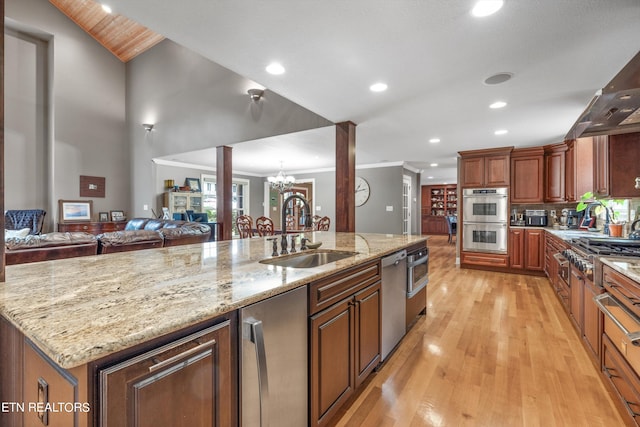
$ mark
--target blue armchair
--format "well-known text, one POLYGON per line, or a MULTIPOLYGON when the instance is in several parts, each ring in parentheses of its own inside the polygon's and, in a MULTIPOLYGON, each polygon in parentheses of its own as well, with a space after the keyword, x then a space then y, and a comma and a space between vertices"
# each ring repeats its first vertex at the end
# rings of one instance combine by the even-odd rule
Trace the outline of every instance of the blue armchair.
POLYGON ((26 228, 30 228, 30 235, 36 235, 41 234, 44 222, 46 211, 39 209, 29 209, 25 210, 9 210, 5 211, 5 229, 10 230, 18 230, 26 228))

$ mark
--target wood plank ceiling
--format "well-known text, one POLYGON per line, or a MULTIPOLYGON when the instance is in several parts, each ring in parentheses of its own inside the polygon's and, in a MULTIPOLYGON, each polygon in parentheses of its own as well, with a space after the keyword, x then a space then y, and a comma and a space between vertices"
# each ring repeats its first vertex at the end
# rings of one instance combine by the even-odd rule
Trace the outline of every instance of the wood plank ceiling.
POLYGON ((110 14, 104 11, 101 4, 92 0, 48 0, 57 8, 123 62, 127 62, 155 45, 164 39, 164 37, 125 17, 114 13, 110 14))

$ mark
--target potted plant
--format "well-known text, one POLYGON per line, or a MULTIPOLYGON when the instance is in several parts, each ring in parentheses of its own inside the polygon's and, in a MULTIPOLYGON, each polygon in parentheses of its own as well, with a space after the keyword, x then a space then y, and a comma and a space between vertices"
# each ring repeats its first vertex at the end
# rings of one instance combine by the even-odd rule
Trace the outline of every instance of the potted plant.
POLYGON ((613 209, 612 204, 617 204, 623 202, 620 200, 616 200, 608 199, 603 202, 603 200, 597 198, 593 192, 586 192, 581 197, 576 209, 577 212, 586 211, 585 216, 587 219, 590 215, 590 208, 595 205, 595 214, 598 215, 605 211, 605 222, 603 230, 603 233, 609 235, 616 237, 622 237, 622 228, 624 221, 619 221, 619 213, 613 209))

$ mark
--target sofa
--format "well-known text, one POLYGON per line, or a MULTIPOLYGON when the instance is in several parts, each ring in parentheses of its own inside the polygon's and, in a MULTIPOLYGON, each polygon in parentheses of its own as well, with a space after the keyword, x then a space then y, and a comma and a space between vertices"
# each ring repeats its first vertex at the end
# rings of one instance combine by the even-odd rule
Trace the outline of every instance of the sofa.
POLYGON ((144 218, 135 218, 128 221, 124 230, 105 233, 98 235, 99 253, 111 253, 159 247, 164 247, 207 242, 211 233, 211 228, 206 224, 187 221, 144 218))
POLYGON ((5 265, 11 265, 67 258, 97 254, 98 244, 96 236, 83 232, 53 232, 49 233, 36 235, 28 235, 24 237, 14 237, 5 239, 5 265))
POLYGON ((10 265, 90 255, 103 254, 207 242, 211 233, 210 227, 206 224, 194 222, 143 218, 135 218, 129 220, 124 230, 105 233, 96 236, 92 234, 81 232, 55 232, 37 235, 30 235, 5 239, 5 265, 10 265))

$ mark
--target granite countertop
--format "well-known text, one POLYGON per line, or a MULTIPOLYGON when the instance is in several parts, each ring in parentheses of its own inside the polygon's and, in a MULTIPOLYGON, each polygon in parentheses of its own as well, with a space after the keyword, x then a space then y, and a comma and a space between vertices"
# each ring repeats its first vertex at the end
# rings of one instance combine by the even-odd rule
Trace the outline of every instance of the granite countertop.
POLYGON ((566 230, 559 229, 555 229, 551 227, 546 227, 545 230, 558 237, 564 240, 569 240, 578 238, 583 237, 592 237, 607 238, 610 236, 605 235, 601 232, 591 231, 576 229, 564 229, 566 230))
POLYGON ((599 257, 602 263, 609 266, 620 273, 639 283, 640 283, 640 258, 631 258, 609 257, 599 257))
POLYGON ((357 251, 356 256, 318 267, 305 269, 284 268, 265 265, 257 262, 272 255, 272 243, 262 238, 257 238, 189 245, 6 266, 6 283, 0 283, 0 313, 62 368, 72 368, 212 318, 297 287, 351 266, 383 256, 428 238, 422 236, 321 232, 305 233, 313 241, 323 241, 321 249, 357 251))

